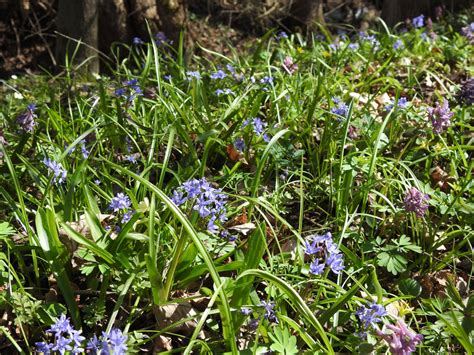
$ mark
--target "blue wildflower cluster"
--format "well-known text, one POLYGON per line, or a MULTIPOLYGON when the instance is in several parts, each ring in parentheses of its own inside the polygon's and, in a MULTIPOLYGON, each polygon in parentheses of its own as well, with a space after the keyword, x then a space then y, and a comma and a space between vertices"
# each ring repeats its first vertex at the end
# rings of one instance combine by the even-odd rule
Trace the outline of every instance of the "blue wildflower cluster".
POLYGON ((36 124, 35 118, 36 120, 37 116, 35 113, 36 109, 36 104, 29 104, 27 107, 26 111, 19 115, 17 119, 17 122, 22 130, 26 132, 32 132, 34 127, 36 124))
POLYGON ((394 43, 393 45, 393 49, 398 50, 398 49, 402 49, 404 48, 404 44, 402 40, 401 39, 397 39, 394 43))
POLYGON ((424 17, 426 17, 422 14, 412 19, 412 23, 413 27, 418 28, 424 27, 424 17))
POLYGON ((193 79, 200 80, 201 78, 201 73, 200 75, 199 71, 187 71, 186 74, 186 78, 188 81, 192 81, 193 79))
MULTIPOLYGON (((72 354, 79 354, 85 351, 83 344, 86 338, 81 335, 81 331, 75 330, 71 324, 69 319, 63 313, 47 332, 54 335, 54 339, 52 343, 42 342, 36 342, 36 351, 48 355, 53 352, 57 352, 61 354, 68 352, 72 354)), ((127 350, 127 344, 126 346, 127 336, 123 335, 119 329, 112 329, 110 333, 103 333, 99 340, 95 334, 94 338, 87 342, 86 350, 90 350, 94 353, 121 355, 126 354, 127 350)))
MULTIPOLYGON (((200 217, 206 221, 207 221, 207 229, 210 234, 218 234, 220 230, 219 224, 224 223, 227 219, 226 212, 226 206, 227 196, 223 194, 221 189, 216 189, 204 178, 200 179, 194 179, 184 182, 181 186, 174 190, 171 199, 178 207, 188 201, 192 201, 193 210, 197 211, 200 217)), ((226 236, 225 232, 222 236, 226 236)))
POLYGON ((227 88, 223 89, 217 89, 215 92, 215 93, 217 96, 226 95, 235 95, 235 94, 231 89, 227 88))
POLYGON ((134 210, 130 209, 131 205, 131 202, 128 196, 123 193, 117 193, 115 197, 112 198, 108 208, 114 212, 118 212, 121 217, 121 223, 124 224, 128 222, 131 219, 135 212, 134 210))
POLYGON ((210 77, 211 80, 218 80, 223 79, 227 77, 227 74, 222 70, 220 69, 216 72, 211 74, 210 77))
MULTIPOLYGON (((263 309, 263 319, 267 320, 272 323, 278 324, 279 321, 276 315, 275 309, 275 303, 271 302, 261 301, 262 302, 256 306, 263 309)), ((256 328, 259 322, 262 317, 262 314, 258 314, 250 319, 248 323, 250 328, 256 328)), ((246 316, 249 316, 253 314, 253 310, 248 307, 241 307, 240 313, 246 316)))
MULTIPOLYGON (((408 100, 404 97, 400 97, 398 100, 397 105, 397 109, 403 109, 407 108, 408 104, 408 100)), ((392 101, 385 106, 386 111, 390 111, 394 108, 395 102, 393 99, 392 101)))
POLYGON ((137 79, 133 79, 126 81, 122 82, 123 86, 115 90, 114 94, 118 97, 123 97, 125 98, 128 105, 132 103, 137 96, 142 96, 143 92, 141 88, 139 87, 137 79))
POLYGON ((474 44, 474 21, 467 26, 463 27, 461 30, 461 34, 466 37, 470 44, 474 44))
POLYGON ((367 307, 363 306, 358 309, 355 314, 359 319, 362 324, 364 329, 366 330, 373 326, 377 323, 382 321, 381 317, 385 316, 387 314, 385 309, 383 305, 378 304, 374 302, 367 307))
POLYGON ((348 105, 343 102, 337 97, 333 97, 332 100, 337 106, 332 108, 331 110, 331 114, 332 113, 339 116, 346 117, 348 113, 349 108, 348 105))
POLYGON ((53 174, 53 183, 58 184, 65 182, 67 175, 67 171, 63 168, 62 164, 50 159, 46 158, 43 161, 48 170, 48 172, 53 174))
POLYGON ((257 117, 257 118, 248 119, 243 122, 242 124, 242 128, 244 128, 250 124, 251 123, 254 131, 257 136, 262 137, 265 142, 269 142, 271 138, 269 134, 266 131, 267 123, 261 119, 257 117))
POLYGON ((333 240, 330 231, 325 234, 323 235, 311 235, 306 238, 304 250, 305 254, 313 258, 313 260, 310 264, 309 268, 309 272, 314 275, 321 275, 327 265, 335 274, 339 274, 344 268, 344 262, 343 257, 337 245, 333 240), (323 255, 326 261, 322 262, 322 257, 323 255))

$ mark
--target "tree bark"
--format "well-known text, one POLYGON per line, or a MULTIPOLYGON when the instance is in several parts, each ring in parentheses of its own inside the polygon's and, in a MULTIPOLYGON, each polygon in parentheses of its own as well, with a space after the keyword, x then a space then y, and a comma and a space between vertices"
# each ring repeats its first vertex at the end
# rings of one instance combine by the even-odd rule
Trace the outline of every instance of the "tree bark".
POLYGON ((166 35, 166 36, 172 40, 175 46, 178 45, 179 37, 181 31, 185 28, 187 16, 186 11, 186 5, 184 0, 156 0, 159 16, 160 14, 161 29, 166 35))
POLYGON ((384 0, 382 8, 382 17, 388 26, 395 26, 398 22, 406 20, 406 19, 415 17, 422 14, 427 15, 431 12, 430 5, 430 0, 384 0))
POLYGON ((59 0, 57 19, 57 28, 59 33, 56 46, 56 55, 58 63, 63 63, 67 55, 70 61, 74 52, 77 50, 74 60, 74 64, 79 64, 86 61, 82 68, 84 72, 95 73, 99 73, 99 59, 97 50, 98 46, 98 0, 59 0), (73 40, 60 35, 63 34, 73 39, 73 40), (80 46, 78 41, 81 42, 80 46))
POLYGON ((290 10, 292 21, 291 21, 294 25, 302 28, 306 32, 310 32, 315 30, 318 23, 324 25, 325 23, 323 9, 323 0, 295 0, 290 10))

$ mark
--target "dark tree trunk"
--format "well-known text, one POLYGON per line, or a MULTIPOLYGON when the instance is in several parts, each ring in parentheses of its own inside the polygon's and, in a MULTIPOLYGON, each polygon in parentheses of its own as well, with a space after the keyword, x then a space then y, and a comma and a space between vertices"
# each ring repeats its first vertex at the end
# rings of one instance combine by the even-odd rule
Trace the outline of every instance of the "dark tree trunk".
POLYGON ((428 15, 431 11, 431 0, 384 0, 382 8, 382 17, 388 26, 395 26, 398 22, 406 20, 406 19, 415 17, 422 14, 428 15))
POLYGON ((178 44, 179 36, 180 32, 185 28, 187 18, 185 0, 156 0, 159 16, 160 14, 161 29, 174 43, 176 45, 178 44))
POLYGON ((77 50, 74 60, 74 64, 79 64, 85 61, 87 62, 82 66, 85 72, 96 73, 99 71, 99 59, 97 50, 98 46, 98 0, 59 0, 57 19, 57 29, 59 33, 57 40, 56 51, 56 57, 59 63, 64 63, 66 56, 71 60, 73 53, 77 50), (68 39, 60 34, 62 34, 67 36, 75 40, 68 39), (78 46, 78 41, 82 43, 78 46))
POLYGON ((298 27, 302 28, 306 32, 310 32, 315 30, 318 24, 325 24, 323 9, 323 0, 294 0, 290 10, 291 27, 298 27))

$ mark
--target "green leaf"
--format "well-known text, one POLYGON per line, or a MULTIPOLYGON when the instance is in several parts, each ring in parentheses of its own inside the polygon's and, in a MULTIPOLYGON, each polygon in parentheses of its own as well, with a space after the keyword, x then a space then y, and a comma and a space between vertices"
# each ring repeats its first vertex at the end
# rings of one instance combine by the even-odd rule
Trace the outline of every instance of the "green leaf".
POLYGON ((403 279, 399 282, 398 286, 401 292, 405 295, 410 295, 416 297, 420 295, 422 290, 420 283, 416 280, 411 278, 405 278, 407 279, 403 279))

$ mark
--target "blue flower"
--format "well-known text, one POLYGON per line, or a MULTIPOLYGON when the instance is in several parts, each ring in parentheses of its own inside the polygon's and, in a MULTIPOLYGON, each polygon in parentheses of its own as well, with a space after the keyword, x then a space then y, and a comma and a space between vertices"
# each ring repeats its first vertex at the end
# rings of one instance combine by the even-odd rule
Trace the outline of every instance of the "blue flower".
POLYGON ((164 33, 164 32, 159 31, 155 36, 155 42, 157 46, 161 46, 167 43, 169 41, 164 33))
POLYGON ((190 81, 194 78, 198 80, 201 79, 201 76, 199 72, 197 71, 188 71, 186 72, 187 78, 187 80, 190 81))
POLYGON ((288 34, 286 32, 282 31, 281 31, 277 34, 276 38, 277 40, 286 39, 288 38, 288 34))
POLYGON ((362 323, 365 330, 372 326, 372 327, 377 323, 382 321, 381 317, 385 316, 386 312, 384 306, 376 303, 372 303, 367 307, 363 306, 358 309, 355 313, 358 318, 362 323))
POLYGON ((259 135, 258 136, 262 135, 264 128, 267 124, 259 118, 254 118, 252 122, 254 129, 255 134, 259 135))
POLYGON ((34 127, 36 124, 35 118, 36 120, 37 116, 35 113, 36 109, 36 104, 29 104, 27 107, 26 111, 19 115, 17 119, 17 122, 22 130, 28 132, 32 132, 34 127))
POLYGON ((135 45, 140 45, 144 44, 143 40, 139 37, 133 37, 132 42, 135 45))
POLYGON ((218 70, 218 71, 210 75, 210 77, 212 80, 223 79, 228 75, 222 70, 218 70))
POLYGON ((36 352, 39 352, 45 354, 43 355, 48 355, 51 353, 52 347, 55 345, 44 342, 36 342, 35 344, 36 348, 36 352))
POLYGON ((237 138, 234 142, 234 146, 239 152, 243 152, 245 150, 246 146, 243 138, 237 138))
POLYGON ((109 208, 114 211, 112 212, 117 212, 125 209, 126 210, 130 208, 131 204, 131 202, 128 196, 127 196, 122 193, 117 193, 115 197, 113 197, 110 203, 109 208))
POLYGON ((260 78, 260 83, 265 85, 269 85, 273 83, 273 77, 269 76, 264 76, 261 80, 260 78))
POLYGON ((355 43, 349 43, 348 48, 352 50, 357 50, 359 48, 359 44, 354 42, 355 43))
POLYGON ((304 250, 305 254, 310 255, 312 255, 316 254, 322 250, 322 248, 316 245, 317 243, 317 242, 313 240, 313 243, 310 243, 311 240, 312 242, 312 238, 310 237, 305 240, 305 246, 304 250))
POLYGON ((265 311, 264 318, 270 321, 278 324, 278 318, 277 318, 274 310, 275 304, 276 303, 263 301, 257 306, 262 307, 263 307, 265 311))
POLYGON ((346 117, 347 113, 348 113, 349 107, 337 97, 333 97, 332 99, 335 104, 338 104, 337 107, 333 107, 331 110, 331 113, 341 116, 346 117))
POLYGON ((123 214, 121 221, 122 224, 126 224, 133 216, 135 213, 135 211, 131 210, 133 211, 127 211, 127 212, 123 214))
POLYGON ((424 16, 423 14, 419 15, 419 16, 412 19, 412 23, 415 28, 420 28, 424 26, 424 16))
POLYGON ((126 354, 128 348, 126 342, 128 337, 122 334, 121 330, 116 328, 112 329, 108 335, 108 339, 109 339, 112 350, 113 355, 119 355, 126 354))
POLYGON ((403 49, 404 47, 403 41, 401 39, 397 39, 394 43, 393 45, 393 49, 397 50, 399 49, 403 49))
POLYGON ((92 353, 95 354, 100 350, 101 346, 101 341, 96 337, 98 336, 94 334, 94 337, 89 340, 87 344, 86 349, 91 350, 92 353))
POLYGON ((63 183, 66 179, 67 175, 67 171, 63 168, 62 164, 52 160, 46 158, 42 161, 48 169, 48 173, 53 173, 53 183, 58 184, 59 184, 63 183))
POLYGON ((247 307, 242 307, 240 311, 242 313, 240 314, 246 315, 250 315, 252 313, 252 309, 251 309, 247 307))
MULTIPOLYGON (((404 97, 400 97, 398 100, 397 104, 397 108, 399 109, 403 109, 407 108, 408 104, 408 102, 406 98, 404 97)), ((390 103, 385 106, 386 111, 389 111, 393 109, 394 107, 395 101, 391 101, 390 103)))
POLYGON ((325 266, 325 264, 324 263, 320 264, 319 261, 319 259, 315 259, 314 261, 310 263, 309 270, 311 274, 315 275, 319 275, 323 273, 325 266))
POLYGON ((344 268, 343 262, 343 258, 342 254, 330 253, 326 260, 326 263, 331 269, 335 274, 339 274, 344 268))

